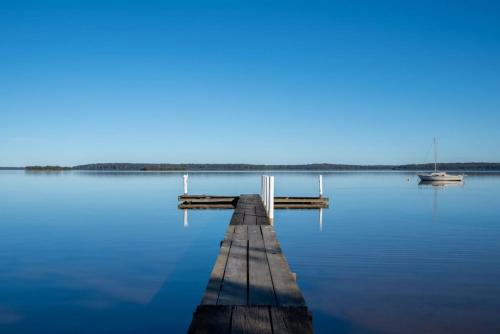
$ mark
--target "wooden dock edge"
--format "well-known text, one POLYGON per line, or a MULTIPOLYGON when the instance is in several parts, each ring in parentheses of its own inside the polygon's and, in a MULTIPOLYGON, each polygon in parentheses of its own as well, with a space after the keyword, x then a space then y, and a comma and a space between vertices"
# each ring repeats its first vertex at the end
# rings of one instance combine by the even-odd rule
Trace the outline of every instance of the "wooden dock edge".
POLYGON ((305 306, 257 306, 235 305, 199 305, 196 310, 193 316, 194 321, 190 325, 188 332, 190 334, 236 333, 275 334, 304 334, 313 333, 312 320, 312 315, 305 306))

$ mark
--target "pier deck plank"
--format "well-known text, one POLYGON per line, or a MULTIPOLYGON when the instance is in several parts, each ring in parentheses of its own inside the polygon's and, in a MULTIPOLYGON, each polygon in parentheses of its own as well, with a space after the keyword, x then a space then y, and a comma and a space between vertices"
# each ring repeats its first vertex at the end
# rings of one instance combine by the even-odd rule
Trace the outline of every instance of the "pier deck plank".
POLYGON ((304 306, 305 302, 301 292, 296 282, 295 277, 292 273, 286 260, 282 252, 274 231, 270 226, 262 228, 267 258, 268 260, 277 300, 279 305, 288 306, 304 306))
POLYGON ((267 217, 259 195, 241 195, 227 230, 201 302, 194 314, 189 333, 305 333, 313 333, 312 318, 306 306, 301 292, 283 254, 275 233, 267 217))
POLYGON ((249 249, 248 253, 249 265, 248 271, 249 275, 248 282, 248 304, 253 305, 276 305, 276 298, 271 277, 271 273, 265 250, 264 241, 262 235, 261 227, 256 225, 248 226, 249 244, 249 249))
POLYGON ((248 242, 245 240, 238 240, 233 238, 230 249, 225 272, 223 277, 222 286, 217 304, 220 305, 247 305, 247 252, 248 242))

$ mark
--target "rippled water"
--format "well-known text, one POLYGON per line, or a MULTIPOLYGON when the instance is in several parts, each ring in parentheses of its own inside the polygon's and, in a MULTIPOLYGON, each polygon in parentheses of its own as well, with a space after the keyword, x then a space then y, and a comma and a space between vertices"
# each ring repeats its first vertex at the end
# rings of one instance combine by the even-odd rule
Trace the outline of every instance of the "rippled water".
MULTIPOLYGON (((188 211, 188 225, 184 226, 183 211, 177 210, 177 196, 182 188, 181 173, 26 173, 22 171, 0 171, 0 333, 146 333, 184 332, 203 293, 222 238, 232 212, 228 210, 188 211)), ((330 198, 331 208, 324 211, 321 225, 318 211, 275 211, 275 227, 284 251, 312 312, 316 333, 500 333, 500 174, 468 174, 464 186, 454 187, 419 186, 413 173, 323 173, 325 193, 330 198)), ((190 193, 224 194, 258 193, 260 182, 260 173, 191 173, 190 178, 190 193)), ((317 195, 317 173, 272 173, 276 178, 276 195, 317 195)))

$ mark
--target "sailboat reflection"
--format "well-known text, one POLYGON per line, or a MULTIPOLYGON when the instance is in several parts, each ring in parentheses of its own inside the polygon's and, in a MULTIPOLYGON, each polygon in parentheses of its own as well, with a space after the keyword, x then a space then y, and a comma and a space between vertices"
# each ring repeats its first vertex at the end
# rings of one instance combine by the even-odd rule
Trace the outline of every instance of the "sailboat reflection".
POLYGON ((433 202, 432 218, 432 222, 435 223, 436 222, 438 205, 437 202, 438 201, 437 196, 438 190, 441 190, 447 187, 463 187, 464 183, 463 181, 420 181, 418 185, 421 186, 432 186, 434 191, 433 202))
POLYGON ((420 181, 419 184, 419 186, 425 186, 444 187, 452 187, 463 186, 465 182, 461 181, 420 181))

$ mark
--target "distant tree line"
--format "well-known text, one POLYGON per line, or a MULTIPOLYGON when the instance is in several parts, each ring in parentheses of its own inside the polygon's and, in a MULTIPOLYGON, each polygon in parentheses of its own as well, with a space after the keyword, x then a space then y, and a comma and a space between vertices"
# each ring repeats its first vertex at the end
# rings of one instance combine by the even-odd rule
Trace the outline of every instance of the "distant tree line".
POLYGON ((27 171, 63 171, 72 170, 72 168, 71 167, 53 166, 28 166, 24 168, 27 171))
MULTIPOLYGON (((431 163, 423 164, 389 165, 359 165, 337 164, 322 163, 314 164, 280 165, 246 164, 174 164, 164 163, 160 164, 138 163, 96 163, 76 166, 71 169, 78 170, 126 171, 259 171, 272 170, 277 171, 281 170, 286 171, 330 171, 383 170, 406 171, 418 171, 433 170, 435 165, 431 163)), ((438 170, 451 171, 500 171, 500 163, 468 162, 466 163, 442 163, 438 165, 438 170)))
MULTIPOLYGON (((97 163, 95 164, 88 164, 69 167, 53 165, 41 166, 13 167, 0 167, 0 170, 13 170, 40 171, 59 171, 78 170, 101 171, 272 171, 374 171, 428 171, 434 169, 434 163, 420 164, 390 165, 359 165, 323 163, 313 164, 279 165, 249 164, 179 164, 163 163, 159 164, 143 163, 97 163)), ((500 171, 500 163, 478 162, 467 162, 465 163, 439 163, 438 169, 444 171, 500 171)))

